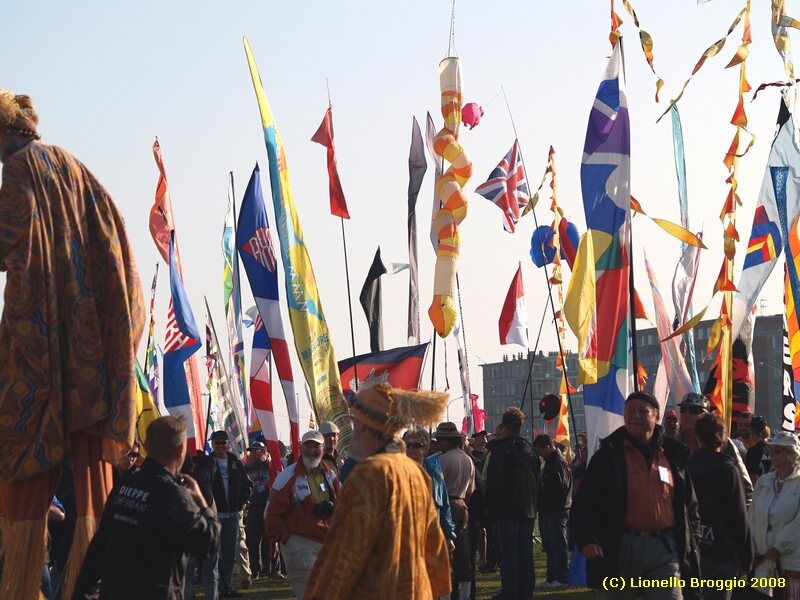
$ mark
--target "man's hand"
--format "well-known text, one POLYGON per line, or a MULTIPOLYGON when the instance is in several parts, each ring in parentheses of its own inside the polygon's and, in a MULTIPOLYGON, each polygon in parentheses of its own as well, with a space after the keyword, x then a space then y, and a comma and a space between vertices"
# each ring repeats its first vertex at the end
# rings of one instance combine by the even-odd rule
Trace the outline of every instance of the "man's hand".
POLYGON ((603 553, 602 549, 599 545, 595 544, 589 544, 581 549, 581 554, 588 559, 601 558, 603 557, 603 553))
POLYGON ((201 508, 207 508, 208 506, 204 497, 195 479, 189 475, 184 474, 182 477, 182 484, 187 490, 194 501, 201 508))
POLYGON ((777 560, 781 555, 780 551, 773 547, 771 547, 764 553, 764 558, 768 560, 777 560))
POLYGON ((452 539, 448 539, 446 540, 447 544, 448 553, 451 554, 454 552, 455 548, 455 544, 453 540, 452 539))

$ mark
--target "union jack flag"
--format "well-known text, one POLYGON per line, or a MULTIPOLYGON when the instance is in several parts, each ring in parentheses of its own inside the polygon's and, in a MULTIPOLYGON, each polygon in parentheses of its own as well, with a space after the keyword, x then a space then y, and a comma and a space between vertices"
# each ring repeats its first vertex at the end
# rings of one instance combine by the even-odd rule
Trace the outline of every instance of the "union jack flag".
POLYGON ((521 212, 529 204, 529 192, 522 163, 519 152, 517 140, 515 140, 511 149, 504 158, 491 173, 488 180, 476 188, 477 193, 496 204, 504 212, 504 229, 511 234, 515 231, 515 225, 519 220, 521 212))

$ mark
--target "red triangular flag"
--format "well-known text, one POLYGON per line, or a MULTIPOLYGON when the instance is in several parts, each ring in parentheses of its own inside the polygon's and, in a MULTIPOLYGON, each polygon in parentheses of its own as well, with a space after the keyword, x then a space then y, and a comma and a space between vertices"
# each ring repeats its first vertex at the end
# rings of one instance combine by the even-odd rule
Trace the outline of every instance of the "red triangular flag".
POLYGON ((327 148, 327 165, 329 177, 330 207, 332 215, 348 219, 350 218, 338 173, 336 161, 333 137, 332 114, 331 108, 329 107, 321 124, 317 131, 311 139, 311 141, 321 144, 327 148))
POLYGON ((518 344, 526 348, 528 347, 527 317, 520 265, 512 281, 499 320, 500 343, 504 345, 513 343, 518 344))

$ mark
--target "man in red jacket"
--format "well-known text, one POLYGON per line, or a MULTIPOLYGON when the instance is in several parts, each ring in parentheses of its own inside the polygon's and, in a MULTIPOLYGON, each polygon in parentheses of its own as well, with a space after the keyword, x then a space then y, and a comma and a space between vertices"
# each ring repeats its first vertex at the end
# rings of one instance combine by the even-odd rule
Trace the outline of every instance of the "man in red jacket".
POLYGON ((327 463, 322 461, 324 438, 318 431, 310 431, 303 435, 301 442, 301 460, 295 462, 277 476, 271 492, 265 515, 265 528, 268 538, 279 541, 284 559, 290 584, 298 599, 302 600, 311 570, 328 531, 340 486, 338 478, 327 463))

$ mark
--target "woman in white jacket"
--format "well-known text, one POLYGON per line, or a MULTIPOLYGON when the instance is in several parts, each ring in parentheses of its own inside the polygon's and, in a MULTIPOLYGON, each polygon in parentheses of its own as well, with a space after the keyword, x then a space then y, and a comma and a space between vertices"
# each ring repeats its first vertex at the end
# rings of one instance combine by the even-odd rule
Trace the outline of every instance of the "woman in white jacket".
POLYGON ((766 441, 773 470, 760 478, 756 484, 752 503, 748 512, 754 552, 755 576, 759 578, 759 588, 773 588, 773 596, 787 600, 800 600, 800 439, 794 434, 782 431, 766 441))

